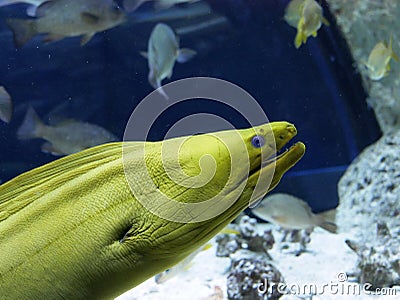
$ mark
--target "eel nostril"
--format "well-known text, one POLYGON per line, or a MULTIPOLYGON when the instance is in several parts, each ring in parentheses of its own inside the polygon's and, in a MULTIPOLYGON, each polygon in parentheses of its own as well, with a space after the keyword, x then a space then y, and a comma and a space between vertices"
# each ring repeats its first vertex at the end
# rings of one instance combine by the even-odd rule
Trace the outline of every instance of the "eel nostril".
POLYGON ((287 131, 292 134, 297 134, 297 129, 292 125, 288 125, 287 127, 287 131))

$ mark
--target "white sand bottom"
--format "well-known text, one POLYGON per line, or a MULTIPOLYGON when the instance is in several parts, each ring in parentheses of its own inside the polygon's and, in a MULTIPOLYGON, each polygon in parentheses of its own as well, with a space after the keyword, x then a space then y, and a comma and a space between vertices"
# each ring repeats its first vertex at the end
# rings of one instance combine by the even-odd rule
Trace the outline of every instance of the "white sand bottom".
MULTIPOLYGON (((341 299, 345 300, 360 299, 400 299, 400 291, 396 290, 398 296, 384 296, 368 295, 363 292, 361 287, 361 294, 357 296, 358 284, 346 281, 341 283, 346 273, 351 273, 354 269, 357 258, 354 252, 350 250, 344 242, 347 236, 343 234, 330 234, 320 229, 316 229, 311 236, 311 241, 307 248, 309 250, 299 256, 294 256, 292 249, 281 250, 281 244, 275 243, 274 248, 269 251, 273 259, 273 263, 282 274, 288 287, 297 292, 300 287, 300 294, 283 295, 280 299, 285 300, 294 300, 305 299, 320 300, 341 299), (310 287, 314 295, 310 297, 310 287)), ((148 300, 152 299, 179 300, 193 299, 198 300, 218 300, 227 299, 226 288, 227 270, 230 264, 230 258, 215 257, 216 245, 213 239, 213 247, 200 253, 194 258, 192 266, 187 270, 183 270, 174 277, 161 284, 157 284, 153 277, 116 299, 120 300, 148 300), (215 287, 220 287, 224 294, 224 298, 216 297, 211 297, 215 287)), ((280 233, 274 229, 274 235, 278 241, 280 233)), ((268 225, 258 225, 261 230, 268 225)), ((295 244, 291 244, 291 248, 298 246, 295 244)))

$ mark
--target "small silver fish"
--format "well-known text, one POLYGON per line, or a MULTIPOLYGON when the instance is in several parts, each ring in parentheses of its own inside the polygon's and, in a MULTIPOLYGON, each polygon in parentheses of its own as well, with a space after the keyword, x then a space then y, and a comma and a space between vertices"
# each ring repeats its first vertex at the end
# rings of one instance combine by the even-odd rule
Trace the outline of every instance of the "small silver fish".
POLYGON ((154 2, 154 6, 156 10, 160 10, 167 9, 175 5, 175 4, 186 3, 190 3, 200 1, 198 0, 126 0, 122 3, 126 11, 131 12, 135 10, 144 3, 147 2, 152 1, 154 2))
POLYGON ((4 122, 9 123, 12 117, 12 101, 10 96, 3 86, 0 86, 0 120, 2 120, 4 122))
POLYGON ((18 138, 22 140, 27 139, 41 138, 49 141, 42 145, 42 151, 45 153, 49 153, 55 155, 66 155, 78 152, 84 149, 105 143, 119 140, 116 136, 99 126, 84 122, 80 122, 72 119, 66 120, 54 126, 45 125, 40 119, 34 110, 30 107, 27 112, 24 120, 17 132, 18 138))
POLYGON ((66 37, 83 36, 81 40, 81 45, 86 44, 97 32, 107 30, 120 24, 126 20, 125 13, 111 0, 57 0, 44 3, 37 8, 36 19, 6 19, 7 23, 13 32, 16 47, 21 47, 27 43, 32 37, 38 34, 46 34, 43 41, 47 42, 60 40, 66 37))
POLYGON ((36 11, 38 6, 39 6, 43 3, 49 1, 53 1, 51 0, 0 0, 0 7, 15 4, 20 3, 24 3, 29 4, 29 5, 26 12, 28 16, 32 16, 32 17, 36 16, 36 11))
POLYGON ((185 19, 189 19, 195 23, 197 18, 207 17, 219 15, 217 13, 213 12, 211 8, 207 3, 203 2, 199 2, 186 8, 182 7, 175 7, 168 10, 164 10, 156 12, 149 14, 148 10, 140 12, 138 11, 133 14, 132 22, 133 24, 146 23, 151 23, 166 22, 180 20, 185 19))
POLYGON ((286 6, 285 11, 284 20, 291 26, 295 28, 297 28, 299 22, 302 16, 302 11, 304 3, 304 0, 293 0, 289 2, 290 3, 286 6))
POLYGON ((304 201, 291 195, 282 193, 277 193, 265 198, 260 204, 260 205, 252 209, 253 214, 261 219, 277 225, 285 229, 295 229, 297 230, 313 228, 318 226, 332 233, 336 233, 337 227, 335 223, 328 221, 323 214, 314 214, 308 204, 304 201))
POLYGON ((161 81, 166 78, 171 78, 175 61, 183 63, 191 59, 196 53, 195 51, 187 48, 179 49, 179 39, 171 28, 167 25, 163 23, 158 23, 154 28, 148 42, 148 52, 142 52, 141 54, 148 59, 149 72, 148 79, 152 87, 156 89, 167 99, 169 98, 161 87, 161 81))
POLYGON ((366 65, 370 79, 375 80, 379 80, 388 75, 390 68, 390 61, 392 58, 396 61, 399 61, 399 58, 393 50, 392 45, 392 35, 388 44, 384 41, 377 43, 372 50, 369 56, 368 61, 365 65, 366 65))

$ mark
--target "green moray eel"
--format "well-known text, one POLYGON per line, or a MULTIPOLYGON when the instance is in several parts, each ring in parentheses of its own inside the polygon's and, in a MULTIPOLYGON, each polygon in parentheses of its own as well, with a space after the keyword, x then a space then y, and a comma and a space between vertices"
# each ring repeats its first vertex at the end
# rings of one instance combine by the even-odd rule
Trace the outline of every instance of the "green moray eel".
MULTIPOLYGON (((60 159, 22 174, 0 186, 0 299, 111 299, 136 286, 148 278, 176 264, 209 240, 240 214, 248 206, 250 201, 259 199, 276 186, 285 172, 303 156, 306 147, 300 141, 280 155, 275 155, 297 134, 296 127, 286 122, 273 122, 243 130, 231 130, 171 139, 160 142, 120 142, 101 145, 60 159), (231 202, 219 215, 197 222, 175 222, 154 214, 144 207, 137 197, 151 197, 158 194, 150 188, 149 177, 158 191, 180 203, 199 203, 216 196, 223 186, 227 186, 217 204, 231 202), (190 187, 182 181, 172 179, 177 165, 168 161, 177 158, 183 174, 193 178, 213 165, 212 177, 200 187, 190 187), (162 157, 162 148, 166 145, 180 145, 177 157, 168 152, 162 157), (244 161, 237 160, 235 169, 230 167, 236 163, 229 157, 246 157, 250 166, 244 169, 244 161), (265 171, 271 175, 271 180, 263 185, 261 174, 265 171), (143 189, 137 194, 129 181, 143 189), (254 138, 257 134, 263 140, 254 146, 254 138), (144 145, 146 149, 144 157, 139 154, 144 145), (262 188, 257 191, 256 186, 258 180, 262 188), (202 159, 208 155, 212 160, 202 159), (150 177, 143 176, 146 171, 150 177), (237 136, 242 143, 238 143, 237 136)), ((212 211, 219 205, 211 205, 203 212, 212 211)), ((185 211, 176 211, 177 216, 185 211)))

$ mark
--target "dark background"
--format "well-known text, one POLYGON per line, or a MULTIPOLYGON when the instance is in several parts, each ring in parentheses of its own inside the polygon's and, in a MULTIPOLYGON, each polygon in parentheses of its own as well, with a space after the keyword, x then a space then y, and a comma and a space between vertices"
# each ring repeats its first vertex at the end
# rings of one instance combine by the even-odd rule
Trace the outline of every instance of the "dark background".
MULTIPOLYGON (((306 156, 284 178, 276 190, 293 194, 308 201, 316 212, 337 206, 337 182, 346 167, 365 146, 373 142, 381 135, 372 111, 367 106, 359 74, 353 69, 351 55, 325 5, 324 12, 331 25, 320 28, 317 38, 311 38, 299 50, 292 45, 296 31, 283 21, 284 9, 288 1, 268 0, 250 1, 240 0, 224 1, 207 1, 217 13, 227 16, 231 25, 212 28, 181 37, 181 47, 188 47, 197 51, 198 55, 192 60, 184 64, 176 64, 171 81, 194 76, 207 76, 227 80, 247 90, 261 105, 271 121, 286 120, 295 124, 299 132, 298 138, 307 145, 306 156)), ((146 50, 148 37, 155 23, 134 23, 135 15, 131 15, 131 21, 119 27, 98 34, 84 47, 79 47, 79 38, 69 38, 50 44, 42 44, 39 38, 34 39, 21 49, 15 49, 11 33, 4 22, 7 17, 24 17, 25 5, 0 7, 0 82, 12 96, 14 103, 14 117, 10 124, 0 123, 0 180, 5 181, 27 170, 55 159, 55 157, 41 152, 40 147, 44 140, 19 141, 16 137, 16 132, 29 105, 33 106, 45 122, 50 115, 70 117, 100 125, 122 138, 125 126, 134 108, 152 89, 147 80, 148 69, 146 60, 139 55, 139 51, 146 50)), ((184 116, 199 112, 207 112, 221 116, 239 128, 247 127, 246 121, 235 112, 223 106, 204 100, 195 100, 178 105, 166 113, 157 121, 157 128, 150 133, 149 140, 160 140, 174 123, 184 116)), ((175 29, 185 23, 196 24, 196 19, 164 21, 175 29)), ((145 14, 152 8, 146 4, 138 13, 145 14)))

